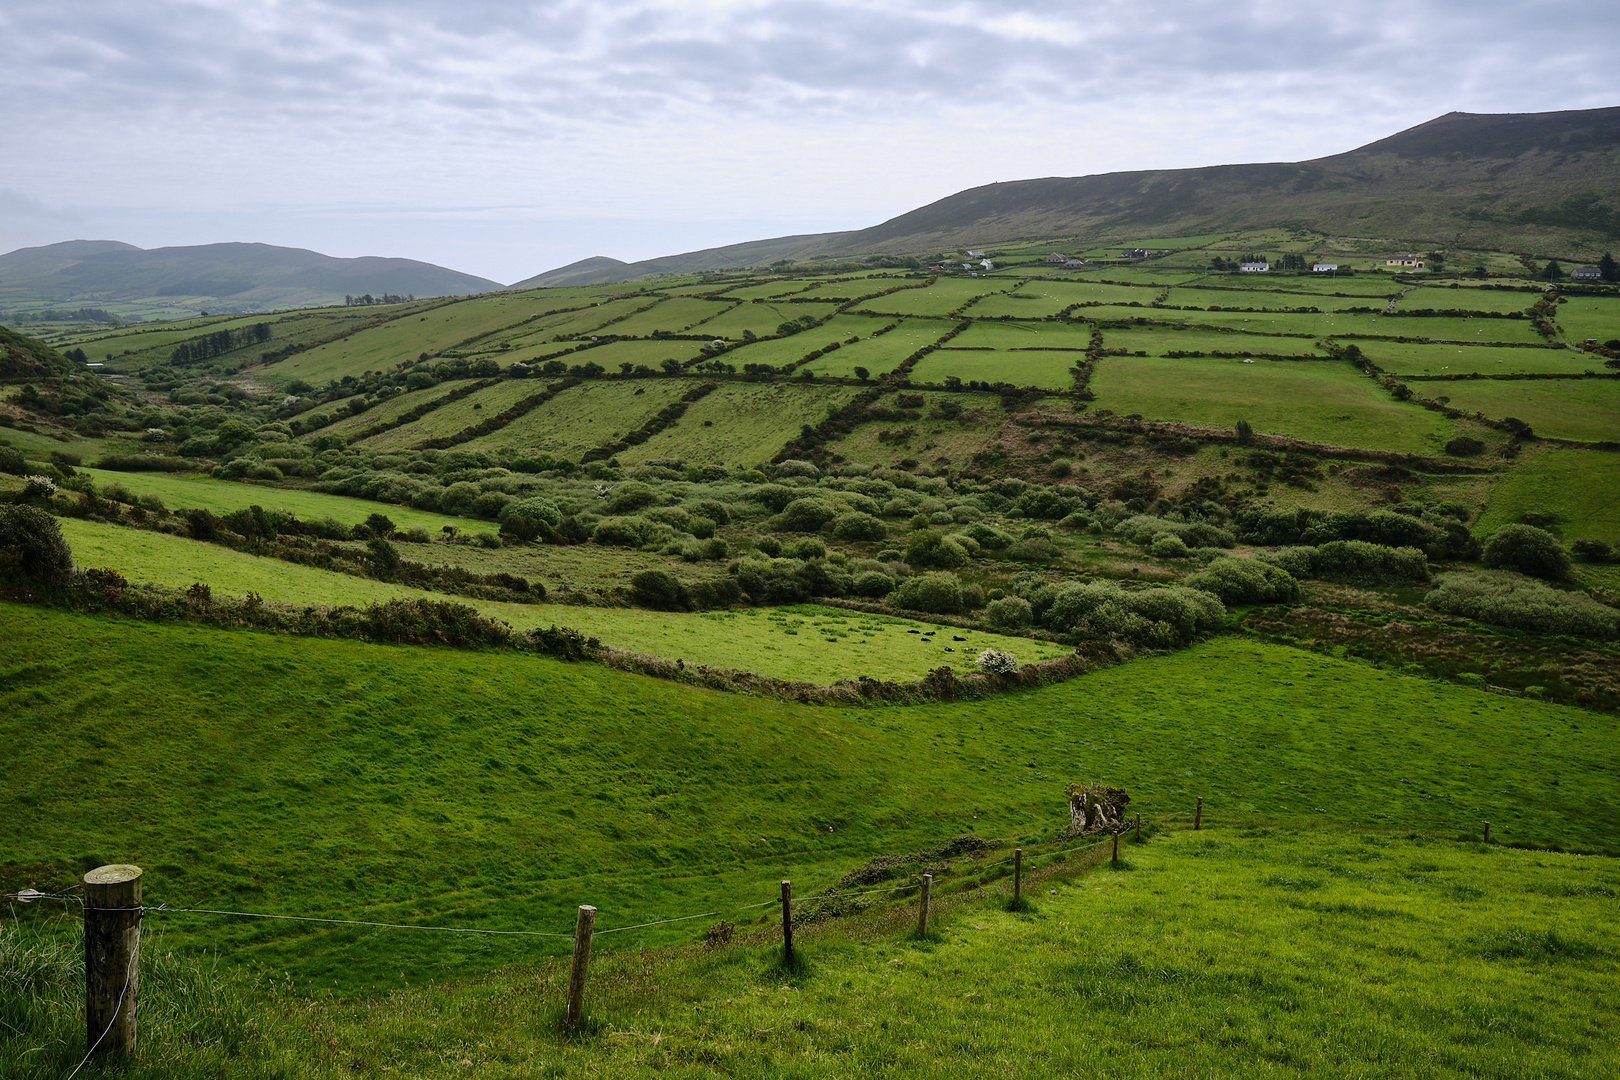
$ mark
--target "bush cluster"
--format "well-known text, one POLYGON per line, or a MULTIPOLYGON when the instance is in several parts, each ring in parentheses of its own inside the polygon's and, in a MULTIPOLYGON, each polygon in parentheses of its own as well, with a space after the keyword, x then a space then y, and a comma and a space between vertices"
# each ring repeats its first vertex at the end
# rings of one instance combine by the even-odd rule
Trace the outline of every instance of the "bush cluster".
POLYGON ((1583 594, 1561 591, 1533 578, 1507 571, 1475 573, 1457 572, 1440 575, 1424 602, 1436 610, 1489 623, 1539 633, 1610 639, 1620 637, 1620 612, 1583 594))

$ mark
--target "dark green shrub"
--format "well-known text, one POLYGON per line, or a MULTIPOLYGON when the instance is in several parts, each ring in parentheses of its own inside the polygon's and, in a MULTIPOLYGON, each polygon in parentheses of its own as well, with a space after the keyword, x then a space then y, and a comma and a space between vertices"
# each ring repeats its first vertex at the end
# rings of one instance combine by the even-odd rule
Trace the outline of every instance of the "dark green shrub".
POLYGON ((911 537, 905 552, 905 561, 914 566, 931 566, 945 568, 952 568, 966 565, 970 560, 968 553, 960 544, 936 530, 924 529, 916 532, 911 537))
POLYGON ((1501 571, 1482 573, 1449 573, 1438 576, 1435 589, 1425 596, 1425 603, 1436 610, 1485 622, 1540 633, 1611 639, 1620 637, 1620 612, 1583 594, 1565 592, 1519 574, 1501 571))
POLYGON ((665 570, 649 569, 636 573, 631 580, 631 597, 634 602, 642 606, 659 610, 677 610, 683 607, 682 598, 682 589, 678 581, 665 570))
MULTIPOLYGON (((506 509, 515 501, 513 496, 497 491, 485 491, 478 495, 473 501, 470 507, 471 514, 479 518, 499 520, 506 509)), ((554 526, 556 522, 547 521, 554 526)))
POLYGON ((1213 560, 1205 570, 1187 577, 1182 584, 1211 593, 1227 604, 1285 603, 1297 600, 1301 592, 1297 580, 1283 568, 1253 559, 1224 556, 1213 560))
POLYGON ((986 618, 991 626, 1006 629, 1017 629, 1030 626, 1033 622, 1033 615, 1029 601, 1019 597, 1003 597, 991 601, 986 610, 986 618))
POLYGON ((1006 533, 983 523, 971 523, 959 531, 959 535, 969 536, 983 548, 991 550, 999 550, 1007 548, 1014 542, 1014 538, 1006 533))
POLYGON ((365 527, 374 535, 382 537, 389 537, 395 532, 395 525, 392 520, 382 513, 375 512, 368 515, 364 522, 365 527))
POLYGON ((660 500, 657 492, 646 484, 631 482, 620 485, 607 500, 605 508, 608 513, 616 515, 631 514, 645 507, 656 504, 660 500))
POLYGON ((1608 560, 1613 552, 1612 546, 1603 541, 1588 539, 1578 539, 1572 545, 1573 552, 1581 555, 1591 562, 1599 562, 1608 560))
POLYGON ((30 506, 0 506, 0 584, 14 588, 55 590, 71 582, 73 571, 72 553, 55 518, 43 510, 30 506))
POLYGON ((714 536, 716 529, 715 521, 700 515, 694 515, 688 519, 685 530, 695 537, 701 540, 708 540, 714 536))
POLYGON ((810 596, 810 587, 803 574, 805 564, 798 560, 749 558, 740 561, 736 568, 736 577, 741 590, 758 603, 790 603, 800 601, 810 596))
POLYGON ((826 499, 814 497, 803 497, 790 502, 770 524, 776 529, 800 532, 818 532, 823 526, 839 515, 840 507, 826 499))
POLYGON ((769 557, 774 558, 781 556, 783 548, 781 541, 773 536, 765 535, 757 538, 754 543, 755 550, 769 557))
POLYGON ((1316 548, 1307 546, 1291 546, 1268 552, 1258 552, 1253 557, 1262 562, 1283 569, 1297 580, 1307 579, 1313 576, 1314 561, 1316 556, 1316 548))
POLYGON ((1149 548, 1149 554, 1155 558, 1174 559, 1184 559, 1188 557, 1189 547, 1177 536, 1168 533, 1160 536, 1153 541, 1149 548))
POLYGON ((1467 436, 1457 436, 1447 442, 1444 446, 1446 452, 1454 456, 1474 456, 1483 452, 1485 445, 1481 440, 1467 436))
POLYGON ((718 527, 723 527, 731 524, 731 516, 729 511, 723 503, 712 499, 699 501, 691 508, 693 512, 712 521, 718 527))
POLYGON ((1148 547, 1160 536, 1170 535, 1179 539, 1188 547, 1209 547, 1232 548, 1237 541, 1231 532, 1203 522, 1192 523, 1172 521, 1149 515, 1136 515, 1121 521, 1115 526, 1116 533, 1133 543, 1148 547))
MULTIPOLYGON (((562 523, 562 514, 554 503, 545 498, 532 498, 508 502, 499 512, 502 535, 512 536, 527 542, 538 539, 547 540, 556 537, 556 527, 562 523)), ((489 493, 481 499, 498 493, 489 493)))
POLYGON ((835 538, 848 542, 880 542, 887 537, 887 528, 881 519, 869 514, 858 512, 850 512, 839 515, 832 520, 832 533, 835 538))
POLYGON ((1393 585, 1428 581, 1430 576, 1427 559, 1422 551, 1411 547, 1394 548, 1350 539, 1323 544, 1317 550, 1313 572, 1321 580, 1364 586, 1393 585))
POLYGON ((1541 529, 1526 524, 1510 524, 1499 530, 1488 539, 1483 548, 1482 561, 1487 567, 1515 570, 1524 574, 1549 580, 1561 580, 1569 574, 1570 558, 1556 537, 1541 529))
POLYGON ((939 614, 961 614, 964 609, 963 591, 960 580, 952 573, 934 572, 923 574, 907 579, 890 595, 889 602, 893 607, 939 614))
POLYGON ((387 540, 379 536, 367 541, 368 557, 378 571, 385 572, 396 571, 402 563, 402 559, 394 545, 387 540))
POLYGON ((885 572, 874 570, 867 570, 854 575, 852 591, 855 595, 875 598, 885 596, 894 590, 896 583, 894 578, 885 572))
POLYGON ((799 540, 785 547, 782 554, 786 557, 803 560, 824 559, 828 553, 825 544, 818 538, 811 537, 799 540))
POLYGON ((22 452, 13 447, 5 445, 0 445, 0 473, 15 475, 26 475, 31 471, 22 452))

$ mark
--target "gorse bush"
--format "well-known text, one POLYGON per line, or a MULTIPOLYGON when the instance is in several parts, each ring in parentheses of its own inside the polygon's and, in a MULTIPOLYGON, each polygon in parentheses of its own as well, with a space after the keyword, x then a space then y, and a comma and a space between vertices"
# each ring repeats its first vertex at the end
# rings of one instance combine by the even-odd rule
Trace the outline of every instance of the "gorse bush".
POLYGON ((906 580, 890 595, 889 604, 894 607, 937 614, 960 614, 966 609, 961 582, 953 573, 933 572, 919 575, 906 580))
POLYGON ((1403 507, 1403 513, 1392 510, 1337 512, 1303 509, 1279 511, 1250 508, 1237 514, 1235 520, 1246 542, 1264 546, 1303 545, 1319 546, 1336 541, 1353 540, 1394 548, 1409 547, 1421 549, 1428 557, 1436 559, 1472 559, 1479 549, 1466 524, 1466 510, 1459 507, 1403 507))
POLYGON ((1202 522, 1192 523, 1169 520, 1149 515, 1138 515, 1121 520, 1115 527, 1115 532, 1130 542, 1149 548, 1161 536, 1172 536, 1180 540, 1187 547, 1210 547, 1231 548, 1237 541, 1230 531, 1202 522))
POLYGON ((72 553, 54 517, 39 508, 24 505, 0 506, 0 585, 27 590, 54 590, 64 587, 71 581, 73 573, 72 553))
POLYGON ((1561 580, 1568 575, 1571 564, 1570 557, 1556 538, 1546 531, 1527 524, 1509 524, 1492 535, 1483 548, 1482 561, 1487 567, 1514 570, 1530 576, 1551 580, 1561 580))
POLYGON ((1128 591, 1110 581, 1041 587, 1030 596, 1030 606, 1041 625, 1056 632, 1077 637, 1115 638, 1155 648, 1170 648, 1190 642, 1194 636, 1217 629, 1226 611, 1220 599, 1209 592, 1181 586, 1128 591))
POLYGON ((1620 611, 1579 593, 1564 592, 1531 578, 1508 571, 1476 573, 1458 572, 1443 574, 1435 580, 1435 589, 1426 595, 1425 603, 1436 610, 1502 626, 1541 633, 1610 639, 1620 637, 1620 611))

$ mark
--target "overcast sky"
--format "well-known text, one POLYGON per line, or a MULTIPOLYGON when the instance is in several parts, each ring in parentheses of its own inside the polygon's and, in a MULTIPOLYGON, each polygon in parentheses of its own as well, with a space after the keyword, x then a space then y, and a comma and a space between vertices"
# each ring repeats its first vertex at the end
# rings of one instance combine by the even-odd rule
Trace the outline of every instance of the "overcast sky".
POLYGON ((248 239, 339 254, 418 257, 506 283, 594 254, 632 260, 769 236, 865 227, 962 189, 999 180, 1253 161, 1298 160, 1345 151, 1450 111, 1527 112, 1620 105, 1620 5, 1519 0, 1340 0, 1327 6, 1293 0, 1131 0, 995 3, 754 0, 556 2, 252 0, 9 0, 0 7, 0 250, 78 238, 121 240, 148 247, 248 239))

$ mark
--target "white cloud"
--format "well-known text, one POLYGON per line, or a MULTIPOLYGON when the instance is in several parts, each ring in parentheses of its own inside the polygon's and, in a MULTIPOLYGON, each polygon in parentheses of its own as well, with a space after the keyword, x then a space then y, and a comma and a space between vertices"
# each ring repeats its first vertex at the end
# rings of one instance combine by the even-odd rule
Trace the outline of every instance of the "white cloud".
POLYGON ((1615 105, 1617 86, 1608 50, 1620 36, 1620 13, 1603 5, 1552 8, 1539 2, 1347 0, 1328 9, 1270 0, 1144 0, 1138 3, 747 0, 509 3, 425 0, 125 0, 13 0, 0 13, 10 55, 0 73, 10 185, 99 210, 90 219, 115 231, 120 220, 184 232, 184 240, 265 238, 197 232, 285 221, 283 240, 322 248, 376 239, 371 223, 333 212, 348 205, 394 216, 400 230, 393 253, 456 263, 458 268, 508 280, 597 251, 629 258, 665 253, 705 221, 721 244, 743 223, 776 231, 860 227, 962 188, 998 179, 1252 160, 1291 160, 1343 151, 1448 111, 1530 111, 1615 105), (446 206, 515 221, 644 221, 643 245, 593 246, 581 230, 558 228, 556 244, 532 233, 532 256, 507 244, 448 244, 443 228, 412 234, 416 222, 446 206))

